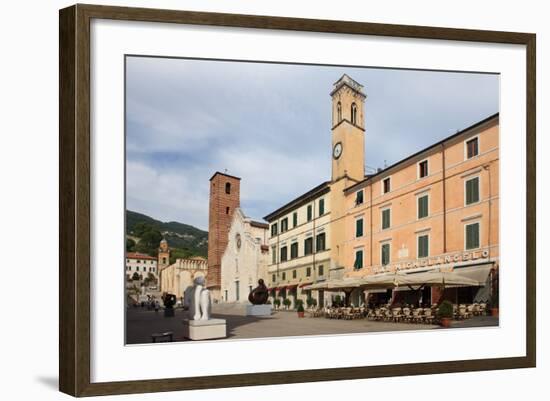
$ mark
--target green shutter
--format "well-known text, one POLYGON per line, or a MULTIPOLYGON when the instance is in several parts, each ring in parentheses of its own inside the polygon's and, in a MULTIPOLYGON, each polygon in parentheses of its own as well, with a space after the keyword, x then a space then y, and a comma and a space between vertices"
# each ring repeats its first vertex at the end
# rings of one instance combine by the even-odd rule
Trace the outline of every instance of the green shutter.
POLYGON ((428 216, 428 197, 426 194, 425 196, 419 197, 418 200, 418 219, 423 218, 428 216))
POLYGON ((471 224, 466 226, 466 248, 468 249, 472 249, 479 248, 480 244, 479 222, 474 224, 471 224))
POLYGON ((428 238, 430 237, 426 236, 428 235, 418 236, 418 257, 421 258, 428 257, 429 255, 429 242, 428 238))
POLYGON ((472 179, 471 179, 466 182, 466 204, 471 204, 479 201, 479 178, 477 177, 472 179))
POLYGON ((383 210, 382 215, 382 228, 385 229, 390 227, 390 209, 385 209, 387 210, 383 210))
POLYGON ((354 264, 354 268, 357 269, 362 269, 363 267, 363 251, 361 250, 356 252, 356 258, 354 264))
POLYGON ((360 237, 363 236, 363 219, 357 219, 356 222, 356 237, 360 237))
POLYGON ((386 244, 382 245, 382 264, 385 265, 389 263, 389 244, 386 244))
POLYGON ((320 199, 319 204, 319 216, 322 216, 324 213, 324 199, 320 199))

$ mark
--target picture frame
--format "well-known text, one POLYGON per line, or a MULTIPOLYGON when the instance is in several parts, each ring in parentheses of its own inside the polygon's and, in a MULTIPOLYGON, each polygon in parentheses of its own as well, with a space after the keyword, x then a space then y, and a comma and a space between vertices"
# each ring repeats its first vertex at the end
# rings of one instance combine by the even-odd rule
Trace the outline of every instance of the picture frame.
POLYGON ((182 390, 355 379, 535 367, 536 363, 536 94, 536 35, 528 33, 504 32, 357 22, 166 10, 88 5, 78 4, 59 11, 59 46, 60 50, 59 79, 60 170, 59 215, 60 232, 59 301, 59 390, 74 396, 88 396, 182 390), (526 97, 526 182, 525 305, 525 356, 411 363, 388 365, 338 367, 308 370, 293 370, 142 380, 95 382, 91 380, 92 347, 91 314, 91 221, 94 208, 91 192, 91 178, 93 171, 91 160, 91 46, 90 25, 96 19, 157 23, 183 24, 206 27, 280 30, 290 32, 308 32, 312 34, 344 34, 411 39, 431 39, 447 41, 525 45, 526 97))

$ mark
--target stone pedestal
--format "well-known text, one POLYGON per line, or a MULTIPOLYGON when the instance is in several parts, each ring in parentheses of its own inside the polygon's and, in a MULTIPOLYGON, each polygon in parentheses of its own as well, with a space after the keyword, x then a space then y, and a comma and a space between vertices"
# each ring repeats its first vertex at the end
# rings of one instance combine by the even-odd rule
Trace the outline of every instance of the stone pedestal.
POLYGON ((193 320, 185 319, 183 322, 184 327, 183 332, 183 337, 193 340, 201 340, 223 338, 227 337, 226 328, 226 319, 193 320))
POLYGON ((247 305, 246 310, 246 315, 249 316, 271 316, 272 312, 272 305, 268 304, 262 304, 260 305, 247 305))

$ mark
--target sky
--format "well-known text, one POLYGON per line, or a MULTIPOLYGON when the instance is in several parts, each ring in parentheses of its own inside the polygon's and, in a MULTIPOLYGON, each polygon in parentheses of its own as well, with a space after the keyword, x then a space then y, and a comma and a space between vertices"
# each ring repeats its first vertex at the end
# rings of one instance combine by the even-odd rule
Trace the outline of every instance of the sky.
POLYGON ((218 170, 241 178, 241 207, 246 215, 257 220, 331 177, 331 92, 334 83, 345 73, 364 86, 367 97, 365 105, 365 162, 367 169, 388 166, 499 111, 499 75, 490 74, 404 70, 357 67, 343 67, 141 57, 133 56, 126 59, 126 209, 146 214, 161 221, 177 221, 208 230, 209 178, 218 170))

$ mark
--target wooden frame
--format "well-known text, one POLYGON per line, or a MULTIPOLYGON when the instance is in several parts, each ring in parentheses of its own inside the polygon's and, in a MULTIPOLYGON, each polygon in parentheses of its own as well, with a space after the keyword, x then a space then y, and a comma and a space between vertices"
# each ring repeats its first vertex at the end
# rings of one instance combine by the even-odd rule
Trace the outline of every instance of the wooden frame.
POLYGON ((59 387, 61 391, 74 396, 82 396, 196 389, 367 378, 517 368, 534 367, 536 362, 536 267, 535 262, 536 240, 536 146, 535 61, 536 39, 535 34, 337 21, 132 8, 88 5, 76 5, 60 11, 60 121, 60 213, 60 266, 59 387), (234 27, 355 34, 399 37, 518 44, 526 46, 527 88, 527 115, 526 124, 527 154, 526 279, 527 286, 526 319, 526 357, 519 357, 362 367, 337 368, 302 371, 292 371, 183 378, 90 383, 90 156, 90 22, 92 18, 234 27))

